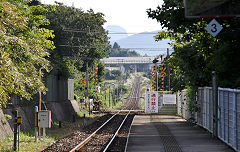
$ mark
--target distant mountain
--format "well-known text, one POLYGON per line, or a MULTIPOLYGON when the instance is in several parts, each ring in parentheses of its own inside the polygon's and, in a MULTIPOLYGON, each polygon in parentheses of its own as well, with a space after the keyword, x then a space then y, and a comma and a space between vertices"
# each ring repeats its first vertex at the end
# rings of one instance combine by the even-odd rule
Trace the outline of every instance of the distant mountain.
POLYGON ((166 54, 167 47, 168 49, 169 47, 171 51, 171 46, 167 43, 170 43, 170 39, 167 39, 156 42, 154 38, 154 36, 160 31, 154 31, 152 32, 145 32, 129 36, 116 41, 120 46, 122 48, 135 48, 132 50, 134 50, 142 55, 144 55, 146 54, 150 56, 153 56, 162 54, 166 54))
POLYGON ((116 25, 110 25, 105 28, 109 33, 108 35, 110 38, 110 44, 113 45, 114 43, 115 42, 121 39, 128 37, 128 35, 125 29, 120 26, 116 25))
POLYGON ((125 29, 120 26, 116 25, 111 25, 104 28, 109 32, 108 36, 110 37, 110 44, 113 45, 115 41, 116 42, 120 45, 121 48, 135 48, 131 50, 134 50, 141 55, 145 55, 154 56, 159 55, 166 54, 167 47, 168 49, 169 47, 171 51, 171 46, 167 43, 170 43, 170 40, 168 39, 163 40, 156 42, 154 38, 154 36, 160 31, 145 32, 136 34, 129 36, 128 35, 125 29))

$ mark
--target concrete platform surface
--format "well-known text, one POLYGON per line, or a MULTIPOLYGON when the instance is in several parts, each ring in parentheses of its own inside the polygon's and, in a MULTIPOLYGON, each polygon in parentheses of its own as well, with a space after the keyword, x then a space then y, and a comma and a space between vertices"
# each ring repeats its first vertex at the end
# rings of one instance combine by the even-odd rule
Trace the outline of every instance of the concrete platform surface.
POLYGON ((213 138, 211 134, 206 131, 202 128, 189 123, 185 120, 180 117, 176 116, 166 115, 136 115, 133 121, 132 127, 130 133, 129 139, 127 147, 127 152, 235 152, 221 141, 215 138, 213 138))

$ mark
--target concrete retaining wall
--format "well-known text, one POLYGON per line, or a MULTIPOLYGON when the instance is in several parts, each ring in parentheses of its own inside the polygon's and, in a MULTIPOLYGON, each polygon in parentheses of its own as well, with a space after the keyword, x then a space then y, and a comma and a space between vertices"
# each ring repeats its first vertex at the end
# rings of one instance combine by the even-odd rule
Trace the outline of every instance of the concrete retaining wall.
MULTIPOLYGON (((0 109, 0 139, 5 137, 8 135, 12 134, 13 124, 14 117, 13 116, 13 111, 18 110, 18 113, 22 118, 21 130, 28 130, 34 128, 34 113, 35 105, 33 104, 29 104, 27 105, 11 105, 4 109, 0 109), (7 114, 12 116, 12 119, 7 121, 6 120, 3 114, 7 114), (3 125, 2 121, 7 123, 3 125)), ((61 121, 65 120, 69 118, 74 114, 80 112, 79 107, 75 99, 70 101, 56 102, 50 102, 44 105, 42 105, 42 110, 46 108, 44 108, 46 105, 47 110, 51 110, 51 113, 52 121, 61 121)))
POLYGON ((45 101, 50 102, 63 101, 70 100, 74 100, 74 80, 69 78, 66 78, 62 76, 57 76, 59 75, 52 73, 54 74, 50 74, 52 75, 47 76, 46 81, 46 86, 48 89, 46 96, 46 97, 45 101))
POLYGON ((12 134, 12 130, 6 118, 5 117, 3 112, 1 108, 0 110, 0 139, 3 137, 5 137, 12 134))

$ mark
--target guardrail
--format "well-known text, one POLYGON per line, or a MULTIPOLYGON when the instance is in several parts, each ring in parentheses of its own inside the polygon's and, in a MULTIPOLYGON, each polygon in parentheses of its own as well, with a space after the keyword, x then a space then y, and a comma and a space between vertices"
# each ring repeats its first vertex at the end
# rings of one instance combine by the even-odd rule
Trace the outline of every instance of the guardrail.
MULTIPOLYGON (((217 123, 218 123, 217 134, 218 138, 219 138, 237 151, 240 151, 240 90, 234 89, 222 88, 218 88, 218 112, 217 123)), ((194 118, 196 123, 206 129, 213 134, 213 110, 212 91, 212 87, 202 87, 198 89, 197 96, 197 105, 200 110, 194 113, 194 118)), ((187 108, 188 100, 189 100, 186 95, 187 90, 184 90, 178 93, 177 108, 178 106, 178 115, 179 115, 186 119, 190 119, 190 113, 187 108)))

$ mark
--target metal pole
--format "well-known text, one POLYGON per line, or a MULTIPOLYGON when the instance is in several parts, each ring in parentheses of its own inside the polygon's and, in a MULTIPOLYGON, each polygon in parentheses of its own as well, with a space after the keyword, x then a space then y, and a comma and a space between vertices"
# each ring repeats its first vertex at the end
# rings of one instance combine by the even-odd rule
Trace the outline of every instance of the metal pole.
POLYGON ((213 134, 216 138, 218 135, 218 121, 217 123, 218 119, 218 88, 216 78, 216 73, 214 70, 212 73, 212 93, 213 109, 213 134))
POLYGON ((113 85, 113 101, 115 107, 115 85, 113 85))
MULTIPOLYGON (((169 65, 167 60, 167 64, 168 76, 168 91, 170 91, 170 70, 169 65)), ((169 60, 169 48, 167 48, 167 57, 169 60)))
POLYGON ((20 141, 20 123, 18 126, 18 152, 20 148, 20 143, 19 145, 20 141))
POLYGON ((105 102, 106 100, 106 91, 107 91, 106 87, 106 83, 104 83, 105 95, 105 102))
POLYGON ((89 98, 88 100, 88 61, 86 64, 86 96, 87 102, 89 101, 89 116, 91 112, 91 111, 89 98))
POLYGON ((46 131, 44 130, 47 128, 43 128, 43 142, 45 142, 46 131))
POLYGON ((35 142, 37 142, 38 132, 38 106, 35 106, 35 142))
POLYGON ((119 90, 119 83, 116 84, 118 84, 117 89, 117 102, 118 104, 119 93, 118 95, 119 91, 118 88, 119 90))
MULTIPOLYGON (((157 61, 155 64, 155 79, 157 79, 157 61)), ((158 80, 155 81, 156 85, 156 90, 154 91, 157 91, 157 86, 158 88, 157 81, 158 80)))
POLYGON ((18 130, 17 126, 18 128, 17 123, 18 111, 16 111, 18 110, 14 111, 14 118, 15 116, 14 123, 14 141, 13 150, 16 151, 17 149, 17 128, 18 130))
POLYGON ((110 87, 109 90, 109 108, 111 106, 110 99, 110 87))
MULTIPOLYGON (((37 110, 41 111, 41 90, 39 90, 39 109, 37 110)), ((43 67, 42 66, 39 70, 39 77, 40 83, 42 81, 41 72, 41 71, 43 67)))
MULTIPOLYGON (((41 90, 39 90, 39 105, 38 110, 40 113, 41 109, 41 90)), ((41 75, 41 71, 43 67, 42 66, 39 70, 39 77, 40 83, 42 80, 41 75)), ((38 132, 40 138, 41 136, 41 129, 39 126, 39 131, 38 132)))
POLYGON ((156 72, 157 76, 156 75, 157 79, 156 82, 157 80, 156 91, 158 91, 158 72, 156 72))

